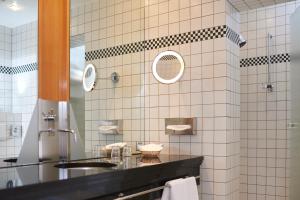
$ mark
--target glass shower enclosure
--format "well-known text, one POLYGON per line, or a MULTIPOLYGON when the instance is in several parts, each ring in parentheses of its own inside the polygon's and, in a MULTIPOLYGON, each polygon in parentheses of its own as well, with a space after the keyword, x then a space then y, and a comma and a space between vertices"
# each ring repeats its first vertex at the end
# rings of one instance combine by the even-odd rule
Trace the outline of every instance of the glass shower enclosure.
POLYGON ((290 200, 296 200, 300 199, 300 190, 299 192, 300 184, 300 129, 299 125, 300 121, 300 93, 299 89, 300 81, 300 47, 299 42, 300 42, 299 38, 300 32, 300 8, 299 6, 291 17, 291 73, 290 77, 291 81, 291 120, 289 124, 290 136, 290 158, 291 156, 290 163, 290 175, 291 179, 290 184, 290 200))

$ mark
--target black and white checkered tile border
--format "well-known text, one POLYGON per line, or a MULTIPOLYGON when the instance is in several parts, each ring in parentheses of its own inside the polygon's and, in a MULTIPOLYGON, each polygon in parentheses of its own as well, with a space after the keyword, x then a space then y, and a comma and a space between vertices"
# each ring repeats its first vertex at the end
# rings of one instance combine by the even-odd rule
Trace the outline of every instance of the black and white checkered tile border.
MULTIPOLYGON (((267 56, 259 56, 261 57, 256 57, 241 59, 240 62, 240 67, 245 67, 261 65, 266 65, 268 63, 268 59, 267 56)), ((290 56, 287 52, 286 54, 282 54, 272 55, 270 59, 270 63, 272 64, 277 63, 290 62, 290 56)))
MULTIPOLYGON (((189 32, 172 35, 159 38, 152 39, 133 43, 116 46, 103 49, 96 50, 85 53, 85 57, 86 61, 121 55, 139 52, 146 50, 150 50, 155 49, 172 46, 196 42, 213 39, 226 37, 237 45, 239 42, 239 35, 226 25, 222 25, 218 26, 189 32)), ((17 74, 37 70, 37 63, 30 63, 30 64, 14 67, 0 66, 0 73, 11 74, 17 74)))
POLYGON ((1 66, 0 67, 0 73, 3 74, 11 74, 11 67, 1 66))
POLYGON ((34 71, 38 69, 38 67, 37 63, 29 63, 31 64, 21 65, 23 66, 12 67, 12 74, 18 74, 31 71, 34 71))
POLYGON ((18 74, 26 72, 34 71, 38 69, 38 67, 37 63, 29 63, 31 64, 21 65, 23 66, 12 67, 0 66, 0 73, 9 74, 18 74))
POLYGON ((177 45, 207 40, 218 38, 226 37, 232 41, 237 44, 239 43, 239 39, 238 34, 233 31, 232 29, 225 25, 221 25, 223 26, 218 26, 189 32, 178 34, 147 40, 118 46, 86 52, 85 57, 86 61, 90 61, 92 60, 121 55, 139 52, 146 50, 150 50, 177 45))

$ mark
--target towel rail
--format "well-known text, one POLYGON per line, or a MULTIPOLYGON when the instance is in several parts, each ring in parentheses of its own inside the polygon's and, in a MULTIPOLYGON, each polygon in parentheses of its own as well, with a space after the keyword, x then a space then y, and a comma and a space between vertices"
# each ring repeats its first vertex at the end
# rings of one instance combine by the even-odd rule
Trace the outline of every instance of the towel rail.
MULTIPOLYGON (((140 196, 154 192, 162 190, 167 186, 161 186, 159 187, 158 187, 147 190, 140 192, 125 196, 124 195, 123 193, 120 193, 118 198, 114 199, 115 200, 126 200, 136 197, 140 196)), ((195 179, 200 179, 200 176, 195 176, 195 179)))

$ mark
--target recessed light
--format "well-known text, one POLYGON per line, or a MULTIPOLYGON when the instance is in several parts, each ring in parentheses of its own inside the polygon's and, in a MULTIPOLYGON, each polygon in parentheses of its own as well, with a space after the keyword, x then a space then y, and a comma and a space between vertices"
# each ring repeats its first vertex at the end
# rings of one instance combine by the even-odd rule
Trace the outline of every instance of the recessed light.
POLYGON ((16 1, 13 1, 13 2, 7 5, 9 9, 13 10, 14 11, 18 11, 23 9, 23 7, 19 5, 16 1))

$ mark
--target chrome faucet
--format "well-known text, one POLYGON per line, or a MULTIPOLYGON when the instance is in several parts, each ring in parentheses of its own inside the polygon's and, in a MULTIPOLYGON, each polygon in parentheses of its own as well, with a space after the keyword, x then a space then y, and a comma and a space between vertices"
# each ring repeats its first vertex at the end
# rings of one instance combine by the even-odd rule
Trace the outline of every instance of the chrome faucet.
POLYGON ((77 142, 77 136, 75 131, 71 129, 58 129, 57 131, 59 132, 72 134, 74 136, 74 140, 76 144, 77 142))
POLYGON ((75 144, 77 141, 77 136, 75 131, 71 129, 59 129, 55 130, 55 129, 50 128, 46 130, 43 130, 39 131, 39 140, 41 136, 43 133, 48 133, 49 135, 53 135, 57 132, 66 133, 72 134, 74 136, 75 144))

